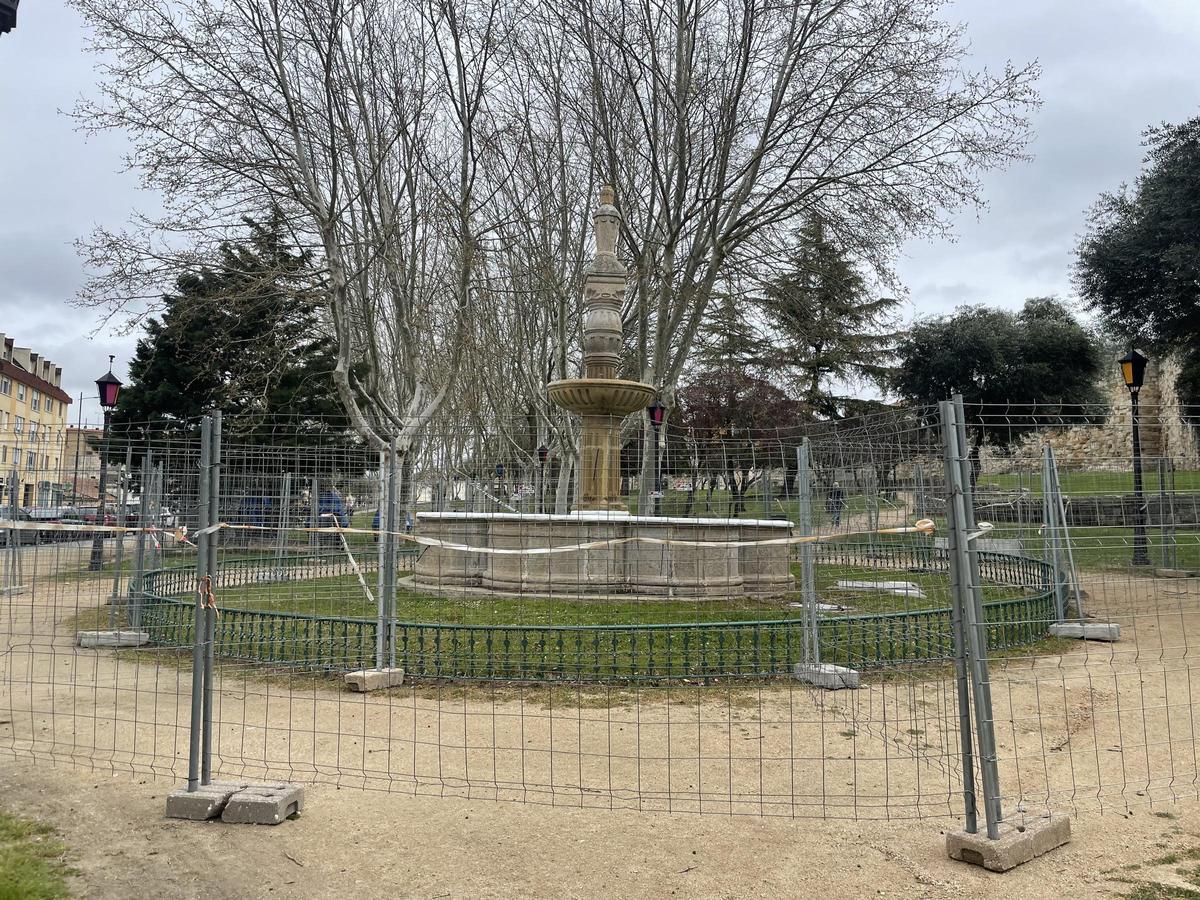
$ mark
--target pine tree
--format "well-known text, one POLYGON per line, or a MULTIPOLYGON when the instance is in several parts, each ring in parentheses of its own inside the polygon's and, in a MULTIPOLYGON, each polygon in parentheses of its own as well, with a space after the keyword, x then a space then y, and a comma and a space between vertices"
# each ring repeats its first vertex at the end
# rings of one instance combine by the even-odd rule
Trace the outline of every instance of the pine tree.
POLYGON ((153 423, 155 430, 188 430, 208 410, 221 409, 231 434, 248 441, 288 435, 305 444, 342 429, 342 411, 333 385, 334 348, 329 330, 322 321, 306 254, 285 247, 280 220, 274 218, 262 223, 248 220, 249 235, 244 242, 223 244, 216 264, 199 268, 177 279, 176 292, 165 297, 162 316, 149 319, 130 366, 131 383, 122 390, 113 421, 114 429, 140 428, 143 423, 153 423))
POLYGON ((791 257, 788 271, 768 282, 755 304, 772 330, 771 350, 764 356, 763 365, 802 400, 812 415, 838 417, 849 399, 834 392, 837 385, 885 385, 889 379, 897 334, 894 327, 899 300, 873 295, 862 272, 846 252, 826 237, 822 224, 813 221, 801 233, 798 251, 791 257))

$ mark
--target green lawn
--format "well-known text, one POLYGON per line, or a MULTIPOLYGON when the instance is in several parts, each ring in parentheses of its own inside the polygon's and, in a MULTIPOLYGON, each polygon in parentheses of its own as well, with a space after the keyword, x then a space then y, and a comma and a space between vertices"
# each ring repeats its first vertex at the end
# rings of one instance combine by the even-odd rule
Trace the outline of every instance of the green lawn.
MULTIPOLYGON (((717 622, 800 618, 803 610, 791 605, 800 601, 799 592, 771 600, 715 600, 640 599, 578 600, 566 595, 559 597, 494 597, 469 595, 444 597, 402 587, 397 590, 397 617, 399 621, 481 625, 595 625, 717 622)), ((847 612, 828 611, 826 615, 887 612, 948 607, 948 581, 944 573, 919 573, 853 566, 818 565, 816 583, 820 602, 848 606, 847 612), (838 580, 875 581, 905 580, 916 584, 927 596, 900 596, 857 589, 840 589, 835 586, 838 580)), ((218 601, 223 607, 306 613, 312 615, 373 618, 378 612, 353 574, 299 581, 256 584, 223 591, 218 601)), ((984 600, 996 600, 1023 595, 1023 588, 1003 585, 985 585, 984 600)), ((375 591, 375 578, 366 578, 369 590, 375 591)), ((792 571, 799 576, 799 564, 795 564, 792 571)))
POLYGON ((64 861, 67 849, 57 836, 54 828, 47 824, 13 816, 0 810, 0 900, 54 900, 70 896, 66 878, 74 872, 64 861))
MULTIPOLYGON (((1067 497, 1126 494, 1133 492, 1133 477, 1131 471, 1121 472, 1066 470, 1060 470, 1059 479, 1062 491, 1067 497)), ((979 479, 980 489, 985 490, 992 485, 1006 491, 1024 489, 1038 496, 1042 494, 1040 467, 1038 471, 1017 473, 995 474, 984 472, 979 479)), ((1170 474, 1165 478, 1167 490, 1183 493, 1200 491, 1200 471, 1179 470, 1174 473, 1173 487, 1170 474)), ((1146 493, 1156 493, 1160 490, 1157 463, 1151 460, 1144 466, 1143 488, 1146 493)))

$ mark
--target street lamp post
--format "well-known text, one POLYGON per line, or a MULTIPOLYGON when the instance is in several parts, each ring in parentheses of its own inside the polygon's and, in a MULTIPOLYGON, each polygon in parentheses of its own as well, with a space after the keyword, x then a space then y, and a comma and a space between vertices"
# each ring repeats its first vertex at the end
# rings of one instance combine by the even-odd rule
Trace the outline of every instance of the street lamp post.
POLYGON ((537 493, 537 502, 535 512, 542 513, 544 509, 544 500, 545 484, 544 480, 545 466, 549 452, 549 448, 543 444, 536 449, 539 464, 536 489, 537 493))
POLYGON ((1140 437, 1139 393, 1144 381, 1148 358, 1132 347, 1129 354, 1119 360, 1123 379, 1130 393, 1131 404, 1134 508, 1134 532, 1132 564, 1136 566, 1150 565, 1146 525, 1146 511, 1144 495, 1140 437))
MULTIPOLYGON (((116 408, 117 398, 122 384, 112 372, 112 364, 115 356, 109 355, 110 363, 108 372, 96 380, 100 403, 104 415, 101 448, 100 469, 98 487, 97 525, 102 528, 106 523, 107 455, 112 411, 116 408)), ((101 571, 103 562, 104 531, 97 531, 94 537, 89 564, 89 571, 101 571)))
POLYGON ((661 512, 662 488, 660 466, 659 439, 660 430, 664 422, 666 408, 657 397, 647 409, 654 432, 654 489, 652 493, 653 501, 653 515, 658 516, 661 512))

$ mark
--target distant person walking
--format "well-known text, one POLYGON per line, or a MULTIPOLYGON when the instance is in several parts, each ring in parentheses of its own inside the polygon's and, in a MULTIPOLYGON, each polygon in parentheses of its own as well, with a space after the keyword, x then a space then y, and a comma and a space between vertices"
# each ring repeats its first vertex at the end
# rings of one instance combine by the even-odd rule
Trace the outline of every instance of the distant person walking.
POLYGON ((827 497, 826 504, 826 512, 830 517, 832 525, 836 526, 840 525, 841 517, 846 505, 845 494, 839 482, 835 481, 832 486, 827 497))

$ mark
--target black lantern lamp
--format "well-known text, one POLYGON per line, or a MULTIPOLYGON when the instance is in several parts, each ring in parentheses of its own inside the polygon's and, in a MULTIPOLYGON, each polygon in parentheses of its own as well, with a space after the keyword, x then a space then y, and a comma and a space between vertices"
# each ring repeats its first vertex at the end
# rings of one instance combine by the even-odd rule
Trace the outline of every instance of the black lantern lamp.
POLYGON ((1133 541, 1132 564, 1136 566, 1150 565, 1146 524, 1147 517, 1144 493, 1140 436, 1139 392, 1143 384, 1148 358, 1136 349, 1131 348, 1129 353, 1119 360, 1122 376, 1131 398, 1131 408, 1133 483, 1134 496, 1132 513, 1133 525, 1133 541))
POLYGON ((96 380, 100 404, 105 413, 110 413, 116 408, 119 391, 123 385, 112 372, 112 366, 115 356, 109 355, 110 364, 108 372, 96 380))
MULTIPOLYGON (((107 487, 108 449, 111 415, 117 404, 117 400, 122 384, 112 371, 114 356, 109 355, 110 365, 107 373, 96 380, 99 400, 104 416, 98 485, 97 510, 96 523, 102 527, 107 524, 107 487)), ((101 529, 94 535, 89 564, 89 571, 100 571, 103 564, 104 533, 101 529)))
POLYGON ((1118 361, 1121 368, 1122 376, 1126 386, 1131 394, 1137 394, 1144 383, 1145 373, 1149 359, 1136 349, 1131 348, 1130 352, 1118 361))
POLYGON ((651 423, 657 431, 662 425, 664 421, 666 411, 666 407, 656 398, 647 408, 651 423))

